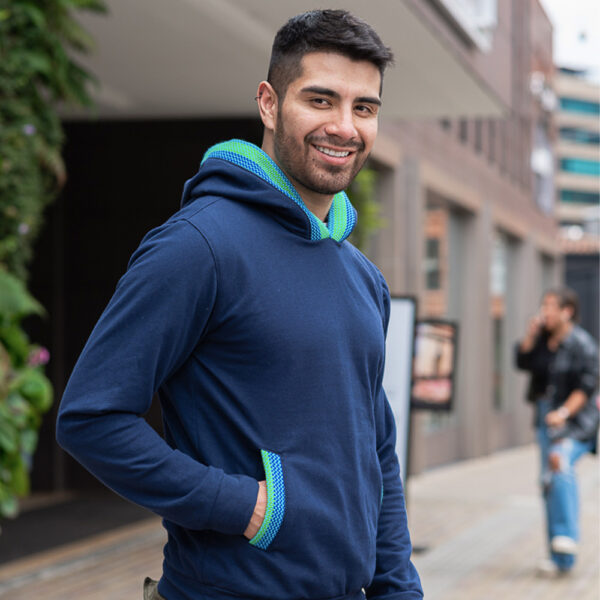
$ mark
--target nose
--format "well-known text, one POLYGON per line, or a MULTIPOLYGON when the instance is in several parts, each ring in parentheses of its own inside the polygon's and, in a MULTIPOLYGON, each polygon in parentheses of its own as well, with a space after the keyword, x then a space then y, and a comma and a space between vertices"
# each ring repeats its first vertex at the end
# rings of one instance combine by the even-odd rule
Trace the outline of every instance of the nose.
POLYGON ((351 107, 339 107, 338 110, 333 111, 331 115, 331 120, 325 125, 325 131, 327 135, 338 137, 344 142, 355 141, 359 136, 354 120, 354 115, 351 107))

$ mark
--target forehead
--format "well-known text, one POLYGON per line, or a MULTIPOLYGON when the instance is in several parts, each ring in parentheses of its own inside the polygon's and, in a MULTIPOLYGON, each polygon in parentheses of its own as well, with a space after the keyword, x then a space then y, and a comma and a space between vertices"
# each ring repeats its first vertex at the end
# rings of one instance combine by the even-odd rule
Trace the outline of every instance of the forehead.
POLYGON ((301 69, 299 77, 292 81, 289 88, 298 91, 307 86, 317 86, 331 89, 341 94, 343 93, 354 96, 371 96, 378 97, 381 85, 381 75, 378 68, 371 62, 364 60, 354 60, 334 52, 312 52, 303 56, 300 63, 301 69))
POLYGON ((551 294, 546 294, 543 299, 542 304, 548 306, 559 306, 559 301, 558 297, 554 294, 550 293, 551 294))

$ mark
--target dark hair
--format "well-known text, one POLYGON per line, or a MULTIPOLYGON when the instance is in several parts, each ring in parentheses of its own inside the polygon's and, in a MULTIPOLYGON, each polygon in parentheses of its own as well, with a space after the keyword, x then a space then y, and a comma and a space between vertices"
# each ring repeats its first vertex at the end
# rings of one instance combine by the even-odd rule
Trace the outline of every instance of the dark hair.
POLYGON ((550 289, 544 293, 544 297, 551 295, 557 298, 560 309, 567 307, 572 308, 572 313, 571 322, 578 322, 579 318, 579 301, 577 293, 573 290, 569 288, 564 287, 562 288, 556 288, 550 289))
POLYGON ((274 40, 267 79, 282 101, 290 83, 301 75, 301 61, 304 55, 313 52, 334 52, 355 60, 364 60, 373 63, 379 70, 383 82, 383 74, 387 65, 393 62, 393 55, 390 48, 385 46, 373 28, 361 19, 346 11, 325 9, 309 11, 293 17, 279 29, 274 40))

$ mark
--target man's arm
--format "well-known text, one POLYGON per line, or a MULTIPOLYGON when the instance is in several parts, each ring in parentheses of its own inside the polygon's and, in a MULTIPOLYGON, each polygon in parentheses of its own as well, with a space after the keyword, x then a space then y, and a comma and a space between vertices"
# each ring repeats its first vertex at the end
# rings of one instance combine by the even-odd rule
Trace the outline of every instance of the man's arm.
MULTIPOLYGON (((400 469, 395 449, 396 443, 396 432, 394 416, 382 386, 383 365, 377 381, 378 394, 375 400, 375 413, 377 437, 377 450, 383 481, 383 495, 378 523, 377 538, 376 567, 374 578, 366 591, 368 600, 419 600, 424 597, 419 576, 411 560, 412 547, 408 527, 403 487, 400 477, 400 469)), ((382 277, 383 297, 383 317, 385 332, 389 321, 390 299, 388 288, 382 277)))
POLYGON ((526 332, 523 338, 517 344, 515 350, 515 364, 519 369, 531 371, 539 370, 545 368, 545 364, 537 364, 535 349, 542 330, 542 321, 539 316, 535 316, 529 320, 526 332))
POLYGON ((74 369, 62 400, 57 423, 57 441, 100 480, 119 494, 186 528, 193 529, 211 529, 228 534, 244 534, 257 502, 258 484, 251 476, 227 474, 169 446, 146 422, 142 416, 149 409, 154 393, 188 358, 203 336, 212 312, 217 292, 217 279, 211 250, 203 236, 186 221, 166 224, 148 234, 132 257, 127 271, 119 282, 114 295, 92 333, 74 369))
POLYGON ((590 339, 583 344, 580 349, 581 356, 577 357, 579 366, 577 377, 578 387, 572 391, 561 406, 557 409, 550 412, 546 417, 546 422, 549 426, 559 428, 565 425, 566 421, 575 415, 586 406, 587 402, 595 402, 594 396, 598 386, 599 371, 597 346, 590 339))

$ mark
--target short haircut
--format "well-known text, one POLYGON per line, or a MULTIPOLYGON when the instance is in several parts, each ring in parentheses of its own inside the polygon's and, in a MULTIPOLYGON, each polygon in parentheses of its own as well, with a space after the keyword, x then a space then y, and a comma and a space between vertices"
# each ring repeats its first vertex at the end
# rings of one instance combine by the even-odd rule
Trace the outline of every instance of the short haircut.
POLYGON ((577 293, 573 290, 569 288, 564 287, 562 288, 555 288, 547 290, 544 294, 544 297, 551 295, 557 298, 560 309, 568 307, 572 309, 572 314, 571 321, 577 323, 579 319, 579 301, 577 293))
POLYGON ((390 48, 385 46, 373 28, 361 19, 346 11, 325 9, 306 12, 292 18, 278 31, 274 40, 267 79, 282 101, 290 83, 302 75, 301 62, 304 55, 314 52, 331 52, 340 54, 354 60, 362 60, 370 62, 378 68, 383 82, 383 75, 387 65, 393 63, 393 55, 390 48))

